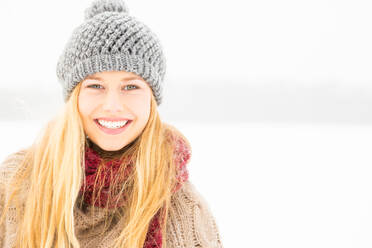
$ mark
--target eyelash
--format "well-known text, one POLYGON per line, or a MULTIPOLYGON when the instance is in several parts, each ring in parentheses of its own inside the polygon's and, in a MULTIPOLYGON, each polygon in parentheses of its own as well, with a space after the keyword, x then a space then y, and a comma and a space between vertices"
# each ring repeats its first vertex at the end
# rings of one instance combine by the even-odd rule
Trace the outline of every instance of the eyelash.
MULTIPOLYGON (((92 84, 87 86, 89 88, 95 88, 91 86, 102 86, 98 84, 92 84)), ((135 85, 127 85, 123 87, 130 86, 135 86, 137 90, 138 88, 139 90, 139 87, 135 85)), ((97 89, 96 87, 95 89, 97 89)))

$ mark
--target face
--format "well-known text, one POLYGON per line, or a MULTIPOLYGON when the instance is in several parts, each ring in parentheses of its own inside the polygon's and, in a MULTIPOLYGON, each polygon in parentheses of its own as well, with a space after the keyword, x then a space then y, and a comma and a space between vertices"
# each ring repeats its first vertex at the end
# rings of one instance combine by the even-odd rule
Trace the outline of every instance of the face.
POLYGON ((147 123, 150 113, 151 99, 152 93, 151 89, 143 78, 131 72, 121 71, 103 71, 87 76, 81 83, 81 88, 78 99, 78 106, 83 122, 85 133, 89 138, 92 141, 102 149, 108 151, 115 151, 119 150, 133 141, 140 135, 147 123))

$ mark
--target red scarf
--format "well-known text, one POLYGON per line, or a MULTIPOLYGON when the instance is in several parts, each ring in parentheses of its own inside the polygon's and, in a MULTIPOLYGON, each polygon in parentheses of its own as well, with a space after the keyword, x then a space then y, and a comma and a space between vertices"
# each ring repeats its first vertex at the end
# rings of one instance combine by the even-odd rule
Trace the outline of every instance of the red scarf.
MULTIPOLYGON (((176 166, 178 170, 177 175, 178 182, 173 192, 178 191, 186 180, 188 180, 189 175, 186 166, 191 156, 191 149, 188 142, 179 134, 173 133, 171 137, 175 139, 175 151, 174 155, 176 166)), ((123 179, 130 174, 134 164, 131 158, 125 158, 122 160, 116 159, 106 162, 103 166, 100 179, 104 185, 98 197, 100 199, 96 201, 95 206, 100 207, 104 207, 107 202, 111 176, 116 175, 122 161, 126 160, 127 165, 123 179)), ((96 151, 89 147, 86 148, 85 155, 85 170, 86 180, 79 191, 84 192, 84 201, 88 204, 92 204, 94 181, 96 177, 98 166, 102 159, 96 151)), ((143 248, 162 247, 162 237, 160 225, 160 210, 154 217, 150 223, 146 239, 143 248)), ((125 196, 121 196, 120 205, 124 204, 125 196)), ((114 208, 118 205, 113 204, 108 204, 109 208, 114 208)), ((117 198, 113 198, 114 202, 117 198)))

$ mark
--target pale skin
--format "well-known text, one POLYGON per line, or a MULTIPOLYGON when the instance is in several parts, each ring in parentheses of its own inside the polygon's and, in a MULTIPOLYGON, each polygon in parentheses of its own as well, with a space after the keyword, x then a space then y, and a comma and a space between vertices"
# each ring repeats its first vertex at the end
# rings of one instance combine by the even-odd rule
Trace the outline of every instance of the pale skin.
POLYGON ((88 76, 83 80, 78 100, 78 107, 83 123, 85 134, 90 137, 88 138, 102 149, 108 151, 116 151, 121 149, 136 139, 141 133, 145 127, 148 121, 150 113, 151 100, 152 90, 143 78, 131 72, 121 71, 103 71, 88 76), (124 131, 118 134, 107 134, 101 130, 95 120, 103 118, 120 118, 132 120, 124 131))

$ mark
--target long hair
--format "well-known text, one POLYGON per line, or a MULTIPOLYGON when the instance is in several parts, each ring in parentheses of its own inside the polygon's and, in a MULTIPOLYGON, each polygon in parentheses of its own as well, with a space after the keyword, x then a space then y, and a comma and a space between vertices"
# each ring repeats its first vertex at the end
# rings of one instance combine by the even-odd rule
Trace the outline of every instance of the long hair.
MULTIPOLYGON (((25 156, 18 166, 9 186, 13 190, 4 208, 0 223, 4 220, 4 216, 11 205, 14 198, 19 220, 18 232, 16 239, 16 247, 30 248, 69 247, 80 248, 79 242, 74 230, 74 207, 81 195, 79 193, 85 179, 84 167, 85 159, 84 154, 88 141, 85 134, 80 114, 78 110, 78 100, 81 84, 78 83, 67 102, 59 112, 45 127, 31 146, 25 150, 25 156), (24 209, 22 217, 20 209, 24 209)), ((142 133, 126 148, 121 157, 131 156, 135 164, 131 174, 124 183, 119 184, 113 183, 110 187, 110 192, 119 191, 127 196, 126 204, 118 209, 125 208, 125 220, 119 236, 114 242, 114 248, 138 248, 143 247, 150 222, 156 214, 160 212, 163 248, 166 246, 166 224, 172 193, 177 181, 173 150, 174 148, 173 139, 169 138, 169 126, 161 122, 155 99, 152 95, 150 117, 142 133)), ((128 163, 124 160, 119 169, 120 174, 124 172, 128 163)), ((102 189, 103 185, 97 184, 97 193, 102 189)), ((109 200, 114 194, 109 194, 109 200)))

